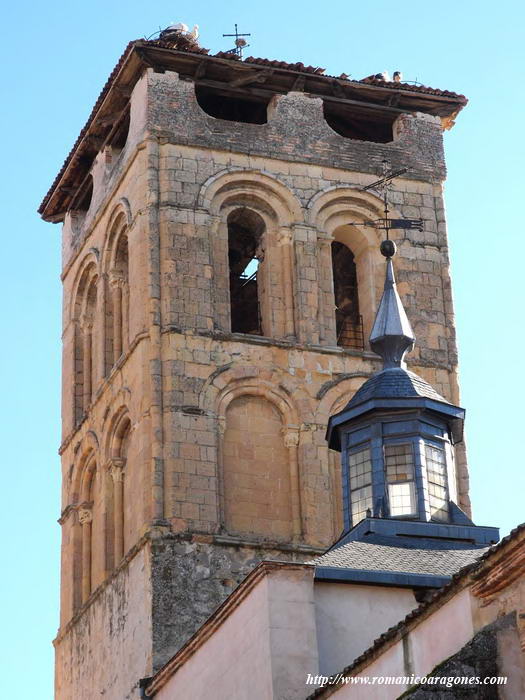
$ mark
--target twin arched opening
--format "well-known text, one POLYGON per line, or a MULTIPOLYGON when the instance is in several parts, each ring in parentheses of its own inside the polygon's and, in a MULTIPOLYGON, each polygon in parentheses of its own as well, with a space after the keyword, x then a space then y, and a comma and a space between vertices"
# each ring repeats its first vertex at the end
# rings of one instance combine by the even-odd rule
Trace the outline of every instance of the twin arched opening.
POLYGON ((371 328, 378 298, 376 266, 381 260, 378 251, 378 234, 368 223, 381 217, 381 202, 373 195, 348 187, 333 187, 315 195, 308 204, 306 221, 302 222, 304 213, 291 193, 282 183, 266 174, 233 170, 212 177, 202 188, 198 203, 215 217, 216 227, 212 241, 215 294, 215 324, 220 330, 249 334, 339 346, 360 351, 365 349, 365 339, 371 328), (222 276, 224 264, 228 273, 222 276))
POLYGON ((98 283, 98 277, 95 264, 90 262, 83 271, 77 289, 73 311, 74 315, 74 411, 75 423, 80 423, 92 399, 94 384, 94 373, 96 354, 93 340, 94 336, 93 332, 97 309, 98 283))
POLYGON ((129 257, 127 227, 124 214, 120 214, 111 228, 108 245, 107 255, 108 267, 107 271, 108 289, 106 295, 105 322, 105 374, 108 375, 123 353, 127 349, 129 342, 129 257))
POLYGON ((128 412, 122 409, 111 423, 108 449, 110 456, 105 467, 101 467, 98 447, 90 447, 79 462, 71 496, 77 503, 75 510, 77 515, 72 535, 73 555, 73 608, 77 609, 87 601, 94 589, 104 581, 108 574, 118 566, 130 545, 131 541, 129 512, 133 499, 126 489, 125 478, 131 439, 131 424, 128 412))
POLYGON ((74 327, 73 350, 73 417, 74 425, 78 425, 82 420, 92 401, 98 381, 108 374, 129 346, 129 258, 127 221, 125 213, 121 213, 117 216, 108 236, 108 244, 103 257, 106 262, 99 265, 97 250, 90 252, 81 270, 73 297, 72 316, 74 327), (99 267, 103 273, 99 275, 99 267))

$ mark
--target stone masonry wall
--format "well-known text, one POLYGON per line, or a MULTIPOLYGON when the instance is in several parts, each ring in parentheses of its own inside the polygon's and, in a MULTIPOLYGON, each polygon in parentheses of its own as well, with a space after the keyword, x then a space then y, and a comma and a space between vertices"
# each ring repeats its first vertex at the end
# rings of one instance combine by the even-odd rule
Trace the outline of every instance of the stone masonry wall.
MULTIPOLYGON (((93 204, 81 223, 66 220, 64 231, 64 306, 63 477, 62 630, 73 615, 80 573, 78 512, 85 454, 94 454, 101 474, 109 473, 114 417, 129 412, 135 444, 125 492, 128 508, 137 513, 125 547, 132 547, 156 524, 164 534, 153 544, 151 568, 130 568, 134 588, 152 586, 152 663, 156 668, 184 642, 261 557, 305 561, 335 540, 342 529, 339 456, 328 451, 324 437, 328 416, 341 409, 380 363, 371 351, 343 350, 336 345, 330 246, 333 239, 347 244, 355 255, 365 339, 370 330, 384 278, 384 261, 378 251, 381 233, 360 223, 380 218, 383 206, 377 193, 364 193, 360 188, 374 180, 385 157, 393 167, 409 166, 407 177, 396 179, 391 194, 394 215, 425 218, 424 231, 395 232, 398 251, 395 261, 399 290, 418 339, 408 364, 447 398, 458 403, 457 362, 442 185, 445 174, 441 128, 437 119, 421 115, 402 115, 395 124, 392 144, 358 143, 335 134, 323 120, 321 100, 296 92, 273 100, 267 125, 238 124, 209 118, 196 103, 193 84, 179 80, 177 74, 146 72, 133 91, 129 142, 111 170, 98 158, 93 204), (285 455, 281 478, 288 479, 293 527, 289 542, 260 532, 228 532, 225 521, 223 441, 230 403, 245 396, 271 402, 282 421, 278 454, 285 455), (265 223, 265 297, 271 309, 265 338, 230 333, 226 218, 236 207, 252 208, 265 223), (128 348, 107 377, 103 374, 108 233, 117 213, 125 217, 129 244, 130 287, 128 348), (94 264, 99 280, 98 310, 93 333, 95 353, 94 398, 80 424, 75 424, 73 411, 74 335, 71 307, 83 268, 94 264)), ((74 623, 94 643, 101 630, 86 623, 89 616, 105 616, 97 590, 74 623)), ((62 676, 76 662, 70 632, 57 641, 57 670, 62 676)), ((468 511, 468 483, 464 454, 458 449, 457 502, 468 511)), ((103 512, 105 533, 111 528, 111 503, 103 512)), ((129 644, 115 635, 107 644, 129 644)), ((138 607, 128 618, 146 614, 138 607)))
POLYGON ((268 109, 268 123, 261 125, 233 122, 216 119, 204 113, 197 102, 193 82, 180 80, 176 73, 168 71, 162 74, 148 73, 149 103, 148 128, 170 141, 176 140, 178 144, 256 155, 266 158, 283 158, 293 161, 357 171, 377 173, 383 159, 387 156, 394 168, 408 166, 417 179, 443 181, 445 174, 440 118, 422 115, 417 122, 402 114, 394 129, 395 142, 384 144, 350 140, 335 133, 324 120, 322 99, 302 92, 291 92, 286 95, 274 97, 268 109))
POLYGON ((206 620, 256 565, 262 560, 302 562, 312 557, 312 552, 304 548, 274 548, 224 540, 219 542, 214 538, 196 535, 189 537, 171 535, 155 541, 151 553, 153 608, 153 669, 158 670, 206 620))

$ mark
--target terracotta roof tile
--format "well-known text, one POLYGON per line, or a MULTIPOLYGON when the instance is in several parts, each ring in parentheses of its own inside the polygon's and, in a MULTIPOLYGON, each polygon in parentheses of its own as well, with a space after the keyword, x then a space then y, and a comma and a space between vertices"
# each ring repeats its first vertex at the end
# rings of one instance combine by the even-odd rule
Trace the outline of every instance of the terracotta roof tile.
POLYGON ((324 68, 311 66, 305 66, 302 62, 292 63, 276 60, 272 60, 264 58, 248 57, 242 62, 253 64, 266 66, 307 73, 311 74, 322 75, 324 74, 325 70, 324 68))
POLYGON ((125 49, 111 73, 100 93, 90 114, 87 121, 74 144, 41 204, 38 210, 39 214, 43 212, 48 200, 60 181, 64 173, 69 162, 73 156, 77 148, 88 130, 92 120, 100 107, 112 83, 118 74, 124 64, 126 59, 133 49, 136 44, 141 42, 136 40, 128 43, 125 49))
POLYGON ((467 99, 464 95, 450 91, 433 88, 427 86, 391 81, 386 81, 372 77, 367 77, 356 82, 363 84, 368 84, 395 90, 405 90, 422 93, 462 100, 466 103, 467 99))
MULTIPOLYGON (((74 154, 88 130, 95 115, 99 109, 108 92, 111 85, 120 71, 129 55, 135 47, 155 47, 173 49, 191 54, 208 54, 208 49, 196 48, 192 42, 177 42, 176 46, 171 42, 140 39, 129 42, 101 91, 86 123, 79 135, 51 186, 38 209, 39 213, 43 212, 53 192, 56 188, 74 154)), ((263 58, 247 57, 242 63, 278 68, 317 76, 331 80, 337 79, 356 84, 367 84, 390 89, 403 90, 447 97, 466 103, 466 98, 453 92, 434 89, 423 86, 416 86, 403 83, 387 82, 370 77, 356 81, 335 76, 324 75, 324 69, 319 67, 306 66, 301 62, 291 63, 263 58)), ((230 58, 234 60, 239 60, 237 56, 223 52, 219 52, 213 57, 220 58, 230 58)))

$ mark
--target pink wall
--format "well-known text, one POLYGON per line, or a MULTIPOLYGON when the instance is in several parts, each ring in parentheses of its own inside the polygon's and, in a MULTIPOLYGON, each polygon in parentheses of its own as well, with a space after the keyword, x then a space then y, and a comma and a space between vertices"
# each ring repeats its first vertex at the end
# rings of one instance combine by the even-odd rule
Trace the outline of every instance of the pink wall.
POLYGON ((411 589, 353 584, 322 582, 314 585, 320 672, 325 675, 335 674, 350 663, 372 645, 373 641, 390 627, 396 624, 418 605, 411 589))
MULTIPOLYGON (((431 672, 439 663, 456 653, 474 636, 472 618, 470 593, 468 589, 460 592, 409 632, 408 643, 403 644, 403 640, 398 641, 357 675, 370 678, 384 676, 406 677, 411 675, 424 676, 431 672)), ((371 700, 396 700, 409 686, 407 685, 346 685, 342 686, 331 696, 340 700, 371 700)))
POLYGON ((177 670, 155 696, 157 700, 171 700, 183 698, 194 700, 208 700, 213 697, 233 700, 285 698, 289 700, 304 698, 306 672, 316 673, 318 669, 313 598, 313 569, 288 570, 284 569, 269 572, 186 662, 177 670))

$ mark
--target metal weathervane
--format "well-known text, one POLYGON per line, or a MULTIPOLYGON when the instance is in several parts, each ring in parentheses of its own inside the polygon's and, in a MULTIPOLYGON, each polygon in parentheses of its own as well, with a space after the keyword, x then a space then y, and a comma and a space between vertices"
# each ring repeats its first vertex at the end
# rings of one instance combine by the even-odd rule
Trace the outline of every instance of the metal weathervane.
POLYGON ((386 234, 386 239, 389 240, 389 234, 390 230, 395 229, 414 230, 423 231, 424 219, 410 219, 406 218, 398 219, 391 219, 389 215, 388 194, 390 185, 392 180, 408 171, 407 167, 396 170, 390 170, 389 165, 387 161, 383 161, 383 177, 380 179, 362 188, 363 191, 375 189, 382 192, 384 207, 384 217, 373 221, 349 222, 351 224, 358 224, 375 228, 385 230, 386 234))
POLYGON ((238 55, 238 57, 242 59, 243 55, 243 49, 249 46, 244 38, 252 35, 249 33, 238 33, 238 25, 234 24, 235 30, 234 34, 223 34, 222 37, 235 37, 235 48, 227 51, 225 53, 238 55))

